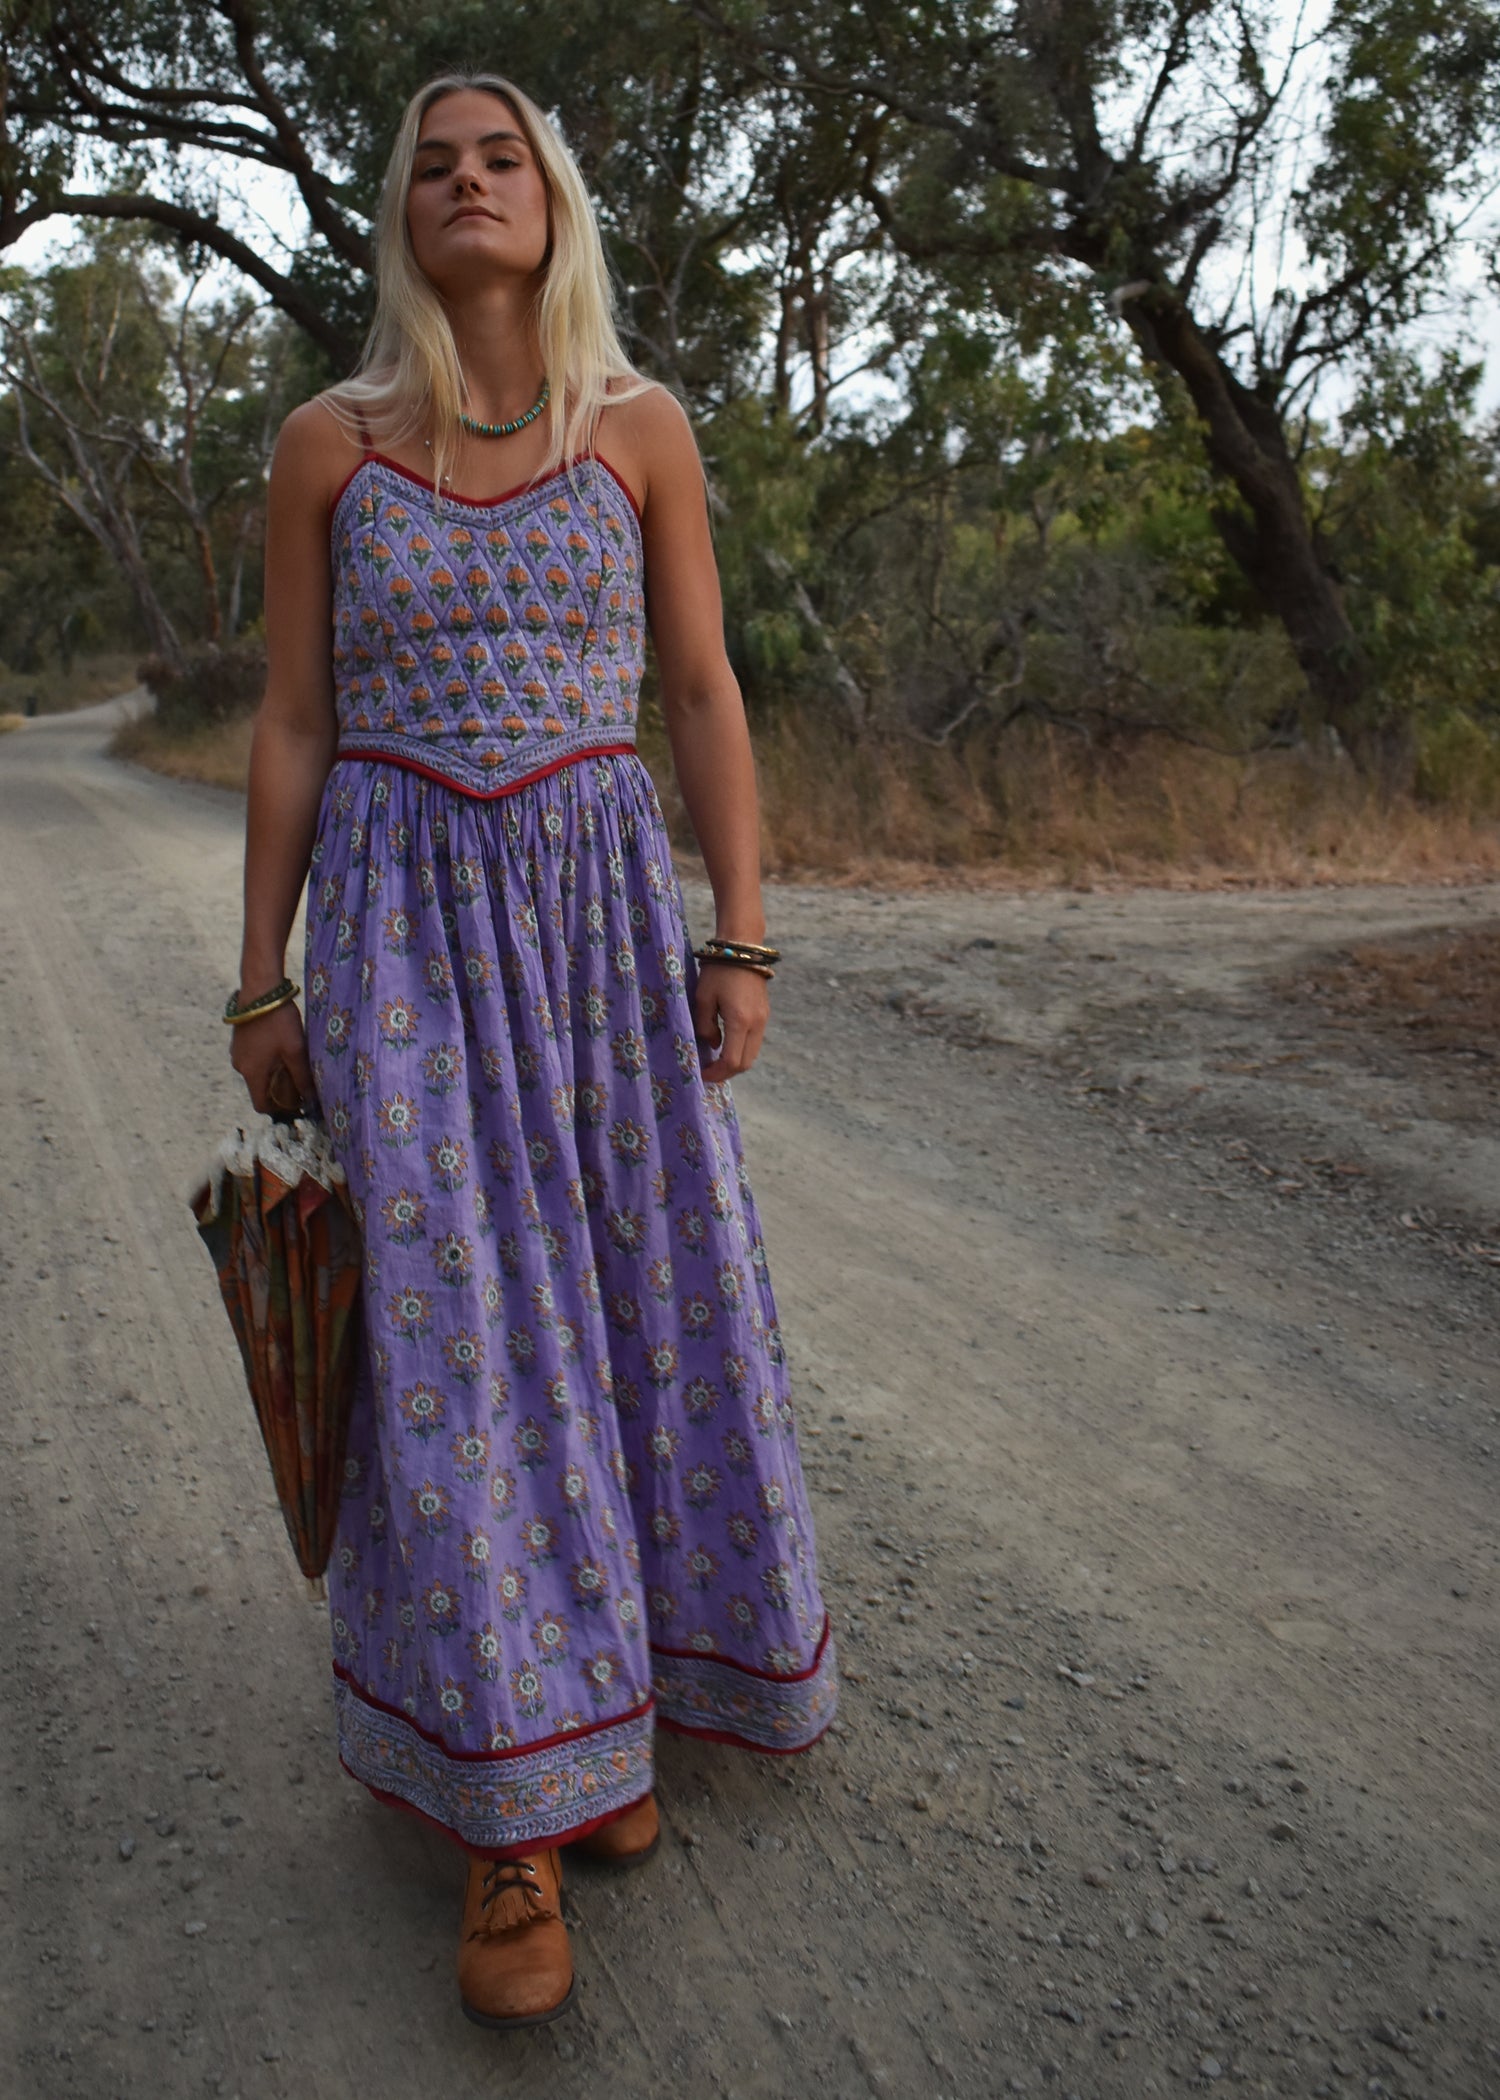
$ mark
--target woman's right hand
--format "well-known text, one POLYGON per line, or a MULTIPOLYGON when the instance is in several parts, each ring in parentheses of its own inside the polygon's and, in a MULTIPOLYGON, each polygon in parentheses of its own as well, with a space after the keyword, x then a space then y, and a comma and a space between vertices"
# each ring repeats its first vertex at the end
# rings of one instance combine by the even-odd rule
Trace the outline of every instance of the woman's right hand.
POLYGON ((264 1114, 289 1105, 285 1098, 273 1101, 271 1089, 277 1071, 286 1071, 301 1101, 311 1104, 316 1098, 302 1017, 295 1002, 289 1002, 257 1018, 233 1025, 229 1061, 246 1083, 254 1109, 264 1114))

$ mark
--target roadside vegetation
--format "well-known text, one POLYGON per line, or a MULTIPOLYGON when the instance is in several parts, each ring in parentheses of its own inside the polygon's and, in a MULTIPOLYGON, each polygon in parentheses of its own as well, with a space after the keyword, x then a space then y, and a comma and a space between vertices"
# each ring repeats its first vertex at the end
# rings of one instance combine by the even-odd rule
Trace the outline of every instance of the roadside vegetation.
MULTIPOLYGON (((27 11, 6 34, 12 153, 0 166, 0 238, 45 218, 74 237, 44 268, 0 276, 0 713, 81 684, 78 666, 105 649, 144 672, 158 710, 121 731, 121 752, 182 776, 241 784, 259 683, 260 555, 266 462, 283 414, 349 364, 368 309, 369 213, 386 137, 413 79, 492 40, 564 124, 598 196, 631 354, 687 401, 701 435, 725 594, 726 629, 759 754, 768 866, 785 874, 896 873, 903 879, 1369 879, 1490 868, 1500 856, 1500 418, 1485 408, 1482 325, 1454 286, 1481 282, 1500 102, 1500 33, 1491 9, 1378 0, 1333 12, 1300 41, 1234 6, 1014 16, 995 6, 927 11, 592 4, 587 92, 573 51, 524 9, 436 10, 410 0, 396 41, 342 0, 329 0, 328 37, 303 38, 297 10, 270 9, 236 35, 193 7, 27 11), (256 255, 203 204, 183 148, 286 168, 310 214, 301 254, 256 255), (1264 257, 1285 251, 1303 259, 1267 304, 1264 257), (67 190, 60 169, 114 176, 67 190), (1403 83, 1425 81, 1420 123, 1403 83)), ((648 688, 642 739, 671 805, 664 741, 648 688)))

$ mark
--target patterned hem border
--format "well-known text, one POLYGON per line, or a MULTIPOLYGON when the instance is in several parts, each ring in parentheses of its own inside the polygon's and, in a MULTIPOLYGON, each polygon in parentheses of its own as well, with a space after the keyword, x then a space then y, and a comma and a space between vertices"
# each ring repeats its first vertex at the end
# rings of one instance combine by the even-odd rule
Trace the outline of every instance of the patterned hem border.
POLYGON ((372 1705, 343 1676, 334 1676, 334 1695, 340 1758, 346 1770, 379 1797, 412 1810, 458 1839, 467 1849, 492 1856, 554 1846, 639 1800, 652 1787, 654 1770, 654 1714, 649 1706, 621 1721, 554 1738, 538 1748, 495 1758, 451 1757, 406 1717, 372 1705))
POLYGON ((722 1656, 695 1656, 676 1651, 650 1650, 658 1723, 676 1732, 699 1735, 760 1751, 785 1752, 808 1748, 828 1729, 837 1711, 837 1653, 827 1616, 812 1667, 796 1677, 778 1678, 747 1669, 722 1656))
MULTIPOLYGON (((519 772, 511 772, 503 761, 492 768, 473 763, 447 745, 391 731, 345 729, 341 733, 334 759, 377 759, 403 766, 477 800, 496 800, 589 757, 635 755, 637 746, 632 738, 602 739, 597 731, 578 731, 549 745, 549 758, 540 764, 524 764, 519 772)), ((523 755, 534 762, 535 751, 523 755)))
POLYGON ((494 1860, 526 1857, 538 1850, 571 1844, 630 1813, 646 1795, 637 1800, 621 1803, 582 1823, 571 1826, 563 1836, 544 1847, 528 1839, 495 1847, 470 1844, 458 1832, 402 1798, 364 1780, 340 1756, 342 1769, 365 1788, 376 1801, 413 1819, 432 1832, 459 1847, 468 1855, 494 1860))

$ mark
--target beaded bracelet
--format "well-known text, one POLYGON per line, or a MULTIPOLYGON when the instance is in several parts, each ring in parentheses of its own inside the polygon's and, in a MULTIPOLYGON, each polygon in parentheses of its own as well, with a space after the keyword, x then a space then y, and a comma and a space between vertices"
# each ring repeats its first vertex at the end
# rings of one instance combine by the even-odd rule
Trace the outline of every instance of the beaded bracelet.
POLYGON ((231 992, 226 1003, 222 1019, 227 1025, 234 1025, 252 1018, 257 1018, 296 998, 302 989, 289 977, 284 977, 277 985, 243 1006, 239 1005, 237 991, 231 992))
POLYGON ((773 964, 781 959, 781 951, 769 945, 728 939, 716 936, 705 940, 702 951, 693 951, 701 957, 706 954, 709 958, 750 963, 773 964))

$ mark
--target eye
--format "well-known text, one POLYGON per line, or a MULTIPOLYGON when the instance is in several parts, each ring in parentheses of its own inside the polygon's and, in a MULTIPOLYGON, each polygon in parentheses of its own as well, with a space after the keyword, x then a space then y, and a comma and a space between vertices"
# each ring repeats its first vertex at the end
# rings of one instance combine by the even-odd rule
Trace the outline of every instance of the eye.
POLYGON ((492 167, 511 168, 519 165, 518 160, 510 156, 498 155, 491 158, 489 165, 492 167))

